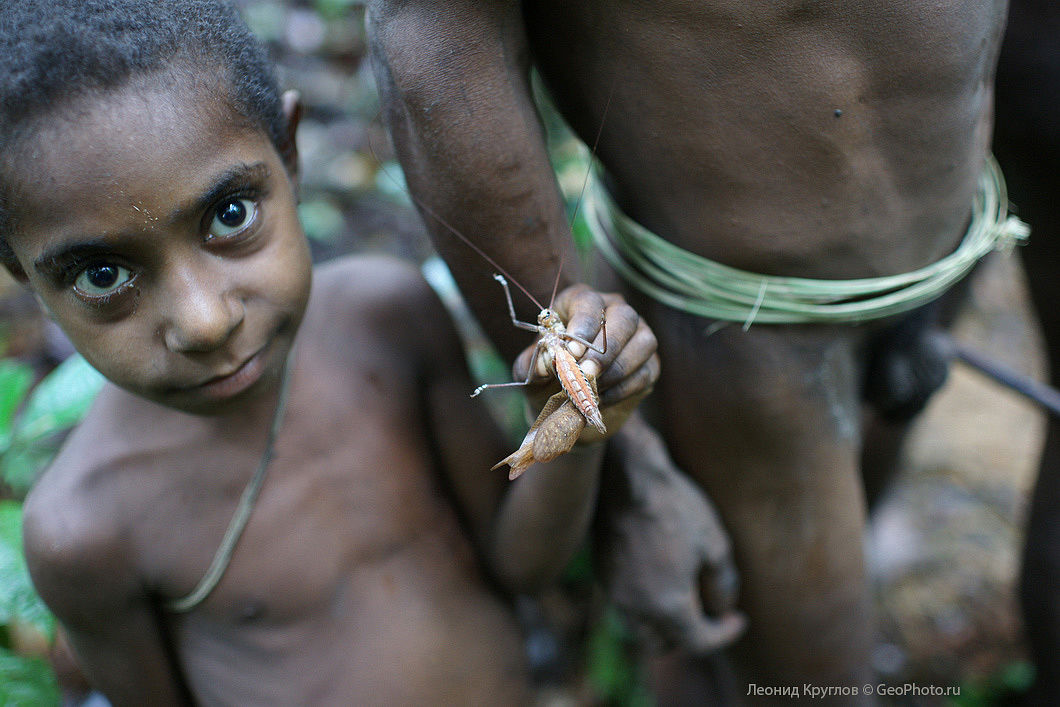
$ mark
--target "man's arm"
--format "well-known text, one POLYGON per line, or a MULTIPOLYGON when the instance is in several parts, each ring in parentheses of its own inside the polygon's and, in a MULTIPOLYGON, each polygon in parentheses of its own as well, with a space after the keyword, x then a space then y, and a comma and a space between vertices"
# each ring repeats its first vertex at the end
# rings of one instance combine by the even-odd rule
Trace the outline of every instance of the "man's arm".
MULTIPOLYGON (((374 69, 384 108, 383 113, 405 172, 411 193, 419 205, 436 246, 453 273, 475 315, 509 362, 522 346, 511 325, 503 295, 491 276, 495 268, 453 233, 454 229, 473 242, 546 306, 561 262, 565 264, 560 289, 571 283, 577 272, 571 238, 556 180, 547 155, 544 132, 530 92, 530 60, 519 1, 449 0, 373 0, 369 5, 368 21, 374 69)), ((599 327, 598 317, 572 318, 567 327, 582 338, 593 340, 599 327)), ((538 311, 516 292, 516 306, 521 318, 532 322, 538 311)))
MULTIPOLYGON (((531 59, 518 0, 373 0, 369 4, 368 25, 374 69, 383 104, 383 113, 413 194, 439 252, 447 262, 472 311, 506 359, 513 361, 524 339, 514 334, 505 302, 490 274, 495 270, 481 256, 451 233, 455 230, 473 242, 546 305, 560 264, 564 264, 560 290, 571 284, 577 272, 569 228, 547 152, 544 132, 532 98, 529 80, 531 59)), ((591 307, 589 290, 566 324, 569 332, 594 341, 600 326, 600 309, 591 307)), ((621 460, 630 483, 653 478, 654 460, 632 453, 621 460)), ((698 581, 699 575, 725 576, 707 559, 705 572, 674 567, 682 592, 698 581)), ((689 556, 699 557, 703 540, 688 532, 673 543, 683 542, 689 556)), ((521 319, 532 321, 536 313, 520 300, 516 303, 521 319)), ((665 614, 673 607, 660 605, 639 612, 647 617, 665 614)), ((664 619, 683 626, 693 621, 682 608, 679 616, 664 619)), ((553 469, 577 460, 570 458, 543 467, 553 469)), ((535 479, 533 468, 514 486, 535 479)), ((547 502, 539 505, 546 517, 552 512, 547 502)), ((650 531, 652 522, 642 516, 643 526, 650 531)), ((628 567, 637 577, 644 576, 636 567, 628 567)), ((607 320, 609 344, 612 322, 607 320)), ((548 475, 536 475, 542 484, 548 475)), ((514 501, 516 507, 533 508, 514 501)))
POLYGON ((32 493, 26 505, 24 520, 25 550, 34 585, 62 625, 81 669, 94 687, 102 692, 117 707, 124 705, 185 705, 191 701, 176 672, 164 645, 154 606, 128 566, 129 554, 120 547, 115 535, 104 532, 96 522, 78 523, 62 517, 63 506, 40 501, 32 493))

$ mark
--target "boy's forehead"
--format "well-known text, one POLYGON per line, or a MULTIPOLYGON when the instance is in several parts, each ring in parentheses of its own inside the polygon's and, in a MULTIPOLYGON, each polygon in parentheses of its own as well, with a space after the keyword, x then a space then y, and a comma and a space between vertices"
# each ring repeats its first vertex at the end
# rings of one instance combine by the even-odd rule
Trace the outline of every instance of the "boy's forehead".
POLYGON ((142 207, 148 203, 160 208, 190 198, 233 165, 277 157, 265 132, 255 127, 232 109, 219 91, 182 92, 150 87, 130 87, 94 97, 84 97, 43 121, 15 170, 22 202, 18 210, 34 217, 70 218, 100 209, 142 207))

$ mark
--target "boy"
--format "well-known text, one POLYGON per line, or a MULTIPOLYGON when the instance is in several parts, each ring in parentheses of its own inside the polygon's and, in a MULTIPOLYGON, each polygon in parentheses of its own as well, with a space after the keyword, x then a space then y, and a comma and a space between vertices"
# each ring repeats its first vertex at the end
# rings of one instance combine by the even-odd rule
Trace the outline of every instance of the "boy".
MULTIPOLYGON (((524 266, 526 251, 570 256, 570 238, 530 88, 530 68, 537 70, 566 120, 595 151, 607 175, 596 212, 623 226, 610 228, 597 216, 596 241, 639 292, 626 295, 657 333, 665 371, 656 398, 659 424, 675 460, 715 501, 733 541, 750 631, 733 651, 743 669, 742 696, 752 684, 843 686, 853 701, 870 700, 861 687, 871 681, 872 622, 862 547, 866 512, 861 460, 879 458, 862 429, 864 401, 895 421, 894 436, 945 377, 946 362, 930 336, 931 313, 866 312, 872 305, 923 303, 894 283, 868 298, 843 294, 853 280, 902 275, 941 261, 961 245, 972 219, 988 224, 989 245, 1004 245, 1019 232, 981 206, 1004 193, 986 164, 991 130, 993 72, 1006 11, 1006 2, 907 3, 890 1, 756 3, 729 0, 626 2, 376 0, 369 5, 370 39, 386 114, 412 191, 442 219, 482 245, 536 294, 552 286, 541 271, 524 266), (792 309, 826 310, 820 319, 783 316, 789 289, 768 276, 814 279, 842 304, 834 308, 796 301, 792 309), (733 284, 718 265, 744 270, 740 307, 713 307, 713 294, 733 284)), ((434 223, 434 240, 488 334, 502 346, 504 311, 490 300, 488 277, 444 229, 434 223)))
MULTIPOLYGON (((488 467, 510 451, 471 392, 458 342, 441 306, 412 267, 379 258, 337 260, 313 273, 295 209, 297 100, 278 94, 264 57, 233 9, 219 0, 28 0, 0 8, 4 264, 30 287, 86 359, 112 382, 26 501, 24 542, 34 582, 60 620, 89 677, 115 704, 515 704, 528 696, 518 631, 491 578, 510 591, 531 590, 554 577, 577 547, 589 523, 598 477, 601 445, 582 446, 511 485, 488 467)), ((607 429, 614 431, 657 376, 653 336, 622 301, 568 288, 556 301, 562 314, 607 318, 608 353, 581 358, 614 400, 603 407, 607 429)))

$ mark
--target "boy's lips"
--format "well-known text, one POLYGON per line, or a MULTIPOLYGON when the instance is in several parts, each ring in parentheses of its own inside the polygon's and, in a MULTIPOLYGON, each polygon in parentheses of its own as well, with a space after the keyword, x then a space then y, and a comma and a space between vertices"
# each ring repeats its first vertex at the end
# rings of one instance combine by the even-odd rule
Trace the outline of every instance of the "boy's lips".
POLYGON ((265 370, 266 364, 266 352, 268 347, 264 347, 251 356, 233 371, 213 377, 202 383, 189 386, 183 390, 217 400, 228 398, 238 394, 250 387, 259 380, 265 370))

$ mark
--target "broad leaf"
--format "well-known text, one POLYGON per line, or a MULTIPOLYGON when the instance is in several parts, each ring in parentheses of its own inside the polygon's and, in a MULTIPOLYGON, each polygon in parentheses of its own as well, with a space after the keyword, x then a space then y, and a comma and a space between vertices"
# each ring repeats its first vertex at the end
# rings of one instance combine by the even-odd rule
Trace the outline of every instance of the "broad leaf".
POLYGON ((53 458, 57 451, 58 445, 49 439, 44 439, 32 443, 12 445, 0 458, 0 477, 17 500, 24 499, 40 474, 53 458))
POLYGON ((0 453, 10 442, 14 414, 25 397, 33 381, 33 371, 31 366, 23 362, 13 359, 0 360, 0 453))
MULTIPOLYGON (((21 507, 16 501, 0 501, 0 625, 6 625, 16 620, 31 626, 49 638, 54 636, 55 620, 34 589, 30 579, 22 548, 21 507)), ((0 699, 0 704, 8 704, 0 699)))
POLYGON ((58 707, 61 703, 61 693, 55 677, 48 663, 42 659, 20 656, 0 647, 0 705, 7 707, 58 707))
POLYGON ((103 384, 104 378, 80 356, 75 354, 61 364, 38 384, 31 394, 26 406, 15 422, 13 444, 25 444, 70 428, 84 416, 103 384))

